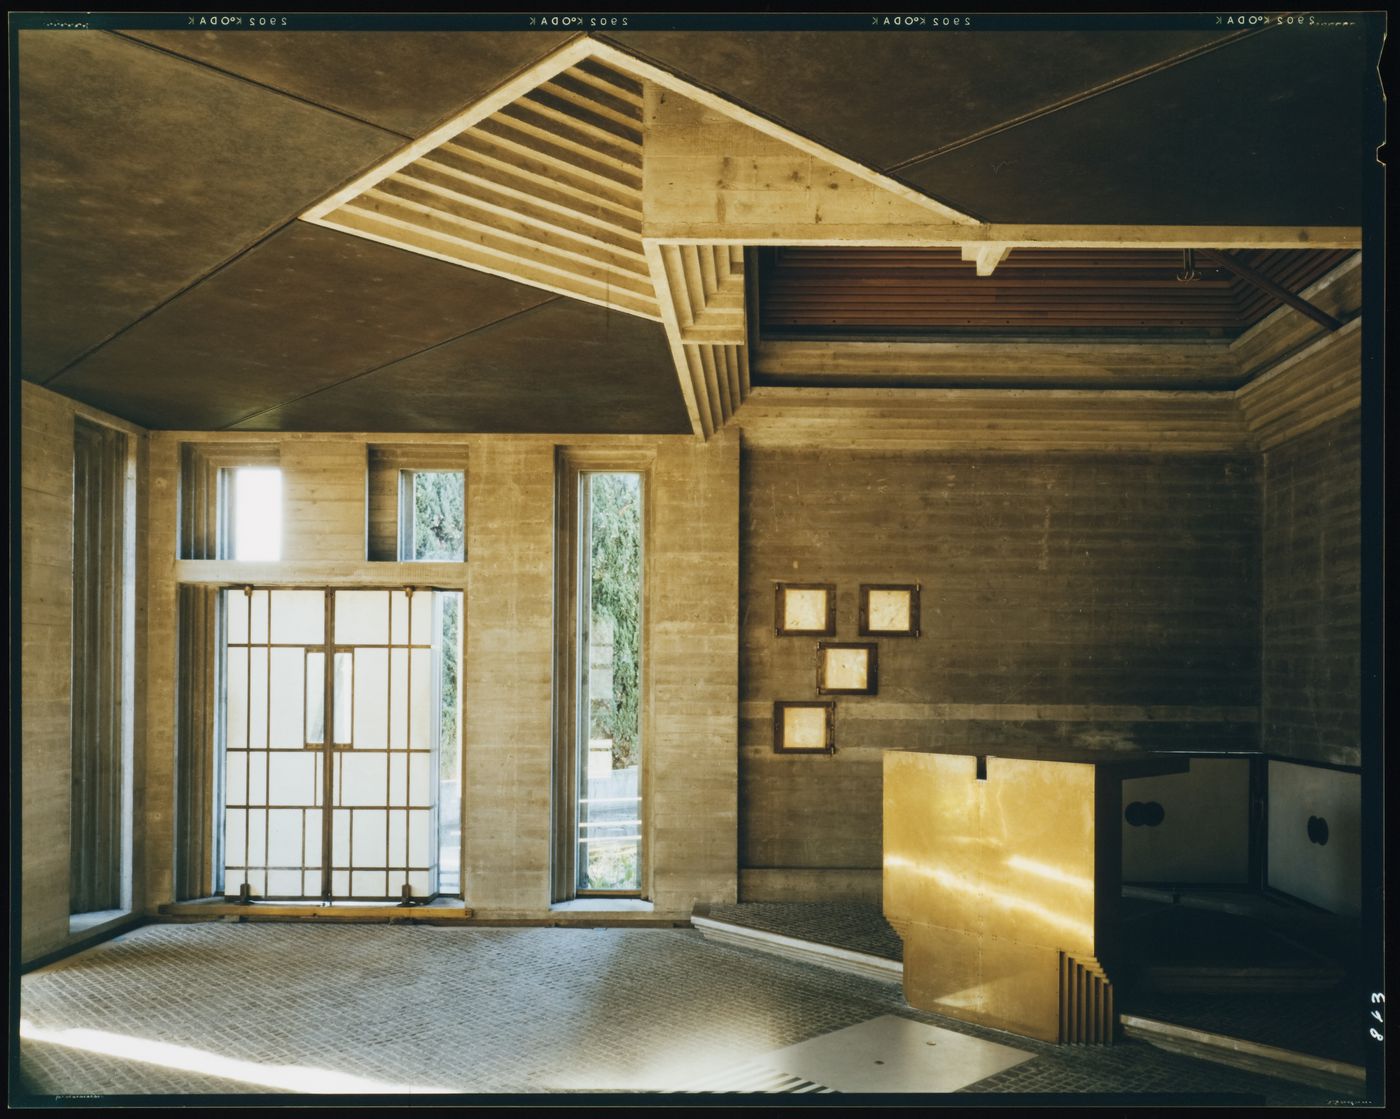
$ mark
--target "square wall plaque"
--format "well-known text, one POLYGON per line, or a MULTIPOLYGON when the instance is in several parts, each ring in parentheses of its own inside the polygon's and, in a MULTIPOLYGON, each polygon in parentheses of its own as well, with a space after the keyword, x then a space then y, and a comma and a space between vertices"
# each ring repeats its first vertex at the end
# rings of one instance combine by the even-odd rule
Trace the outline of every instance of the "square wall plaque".
POLYGON ((778 636, 834 636, 836 625, 836 601, 835 586, 831 584, 799 583, 780 583, 776 585, 775 631, 778 636))
POLYGON ((845 643, 823 642, 817 646, 817 692, 822 695, 837 694, 859 695, 877 693, 877 645, 873 643, 845 643))
POLYGON ((859 590, 859 616, 858 631, 860 636, 897 637, 901 636, 916 637, 920 636, 920 584, 861 584, 859 590))
POLYGON ((774 722, 773 741, 775 753, 816 753, 829 754, 834 752, 834 701, 779 701, 774 703, 774 722))

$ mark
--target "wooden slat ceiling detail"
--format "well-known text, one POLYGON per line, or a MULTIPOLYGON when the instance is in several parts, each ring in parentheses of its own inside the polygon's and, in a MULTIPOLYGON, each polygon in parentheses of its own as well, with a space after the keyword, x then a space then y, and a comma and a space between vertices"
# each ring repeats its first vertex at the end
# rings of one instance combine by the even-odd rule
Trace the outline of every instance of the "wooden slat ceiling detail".
POLYGON ((590 57, 562 71, 412 160, 365 184, 358 193, 312 221, 653 320, 661 317, 642 241, 642 83, 590 57))
MULTIPOLYGON (((1201 278, 1187 283, 1175 279, 1183 266, 1182 252, 1164 250, 1015 249, 986 277, 954 249, 780 247, 760 251, 761 331, 765 337, 842 336, 899 336, 919 333, 1076 331, 1101 335, 1233 338, 1280 306, 1278 299, 1224 270, 1195 264, 1201 278)), ((1348 250, 1256 250, 1237 252, 1243 262, 1295 293, 1325 274, 1349 255, 1348 250)))
POLYGON ((727 423, 749 392, 749 367, 745 302, 743 250, 737 246, 658 244, 650 247, 666 329, 678 369, 682 371, 682 387, 694 427, 706 438, 727 423))
POLYGON ((1361 320, 1352 320, 1336 332, 1324 336, 1237 391, 1235 395, 1248 428, 1261 449, 1267 449, 1360 406, 1361 390, 1361 320))

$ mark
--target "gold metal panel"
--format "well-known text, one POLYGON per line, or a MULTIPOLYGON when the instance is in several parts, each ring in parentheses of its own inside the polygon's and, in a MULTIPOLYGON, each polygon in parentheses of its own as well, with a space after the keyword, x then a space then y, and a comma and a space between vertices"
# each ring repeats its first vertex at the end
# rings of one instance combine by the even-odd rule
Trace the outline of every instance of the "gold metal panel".
POLYGON ((971 932, 982 932, 987 912, 983 891, 982 804, 974 757, 910 752, 885 753, 884 791, 884 908, 893 920, 906 919, 971 932))
MULTIPOLYGON (((1117 890, 1115 870, 1096 850, 1099 800, 1115 784, 1089 763, 889 751, 885 756, 884 813, 884 901, 886 913, 905 939, 905 991, 909 1004, 1054 1042, 1062 1038, 1064 1014, 1101 1021, 1093 1006, 1061 1005, 1082 989, 1101 1001, 1110 995, 1105 984, 1066 983, 1061 974, 1062 953, 1092 961, 1096 955, 1095 903, 1098 889, 1117 890)), ((1106 1040, 1109 1032, 1083 1023, 1071 1033, 1106 1040)))
POLYGON ((937 926, 917 924, 909 927, 904 953, 904 995, 911 1006, 943 1013, 956 1018, 1056 1043, 1060 1034, 1060 953, 999 938, 966 933, 937 926))
POLYGON ((983 856, 985 887, 992 905, 989 930, 1020 942, 1094 956, 1096 771, 1094 765, 991 757, 986 762, 983 856))

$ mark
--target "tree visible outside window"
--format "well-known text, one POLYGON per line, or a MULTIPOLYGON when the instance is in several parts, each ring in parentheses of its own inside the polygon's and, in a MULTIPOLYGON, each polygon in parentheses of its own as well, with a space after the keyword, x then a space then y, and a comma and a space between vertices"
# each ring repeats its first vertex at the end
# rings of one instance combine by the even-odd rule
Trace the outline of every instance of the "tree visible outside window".
POLYGON ((405 502, 411 500, 412 530, 406 543, 410 545, 405 560, 461 562, 464 558, 464 474, 460 471, 406 471, 405 502))

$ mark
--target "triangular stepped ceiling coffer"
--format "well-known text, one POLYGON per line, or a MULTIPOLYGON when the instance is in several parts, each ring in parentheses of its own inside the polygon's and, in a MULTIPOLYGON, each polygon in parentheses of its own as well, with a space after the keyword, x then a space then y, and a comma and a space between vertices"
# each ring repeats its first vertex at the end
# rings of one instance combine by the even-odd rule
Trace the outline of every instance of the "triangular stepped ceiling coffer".
POLYGON ((747 324, 742 245, 646 237, 647 222, 689 226, 773 220, 787 226, 862 223, 974 224, 974 220, 674 76, 593 39, 574 40, 427 135, 411 143, 302 215, 307 221, 664 323, 694 431, 706 437, 727 422, 748 392, 747 324))
POLYGON ((953 246, 985 276, 1017 247, 1138 248, 1359 248, 1360 230, 1351 227, 1127 226, 1000 225, 984 223, 672 73, 597 39, 580 35, 443 124, 394 154, 301 215, 304 220, 663 323, 694 433, 704 438, 726 424, 749 394, 749 336, 743 250, 746 245, 953 246))

